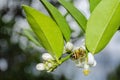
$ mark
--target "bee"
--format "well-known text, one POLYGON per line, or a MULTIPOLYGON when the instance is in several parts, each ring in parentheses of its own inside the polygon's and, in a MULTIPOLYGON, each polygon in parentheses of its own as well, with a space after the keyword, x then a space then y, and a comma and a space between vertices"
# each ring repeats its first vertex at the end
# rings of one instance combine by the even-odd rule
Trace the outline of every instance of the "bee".
POLYGON ((86 53, 85 48, 84 50, 81 46, 79 49, 73 51, 73 55, 72 53, 71 58, 75 60, 84 58, 86 55, 86 53))

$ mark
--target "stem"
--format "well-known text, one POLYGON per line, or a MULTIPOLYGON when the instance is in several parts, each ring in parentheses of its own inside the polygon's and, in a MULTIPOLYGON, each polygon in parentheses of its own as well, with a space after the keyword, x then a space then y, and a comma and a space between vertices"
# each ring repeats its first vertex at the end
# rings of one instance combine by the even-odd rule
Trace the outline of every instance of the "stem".
POLYGON ((56 60, 59 65, 60 64, 62 63, 57 57, 56 60))
POLYGON ((69 59, 72 54, 72 53, 68 55, 60 60, 61 62, 62 63, 67 60, 69 59))

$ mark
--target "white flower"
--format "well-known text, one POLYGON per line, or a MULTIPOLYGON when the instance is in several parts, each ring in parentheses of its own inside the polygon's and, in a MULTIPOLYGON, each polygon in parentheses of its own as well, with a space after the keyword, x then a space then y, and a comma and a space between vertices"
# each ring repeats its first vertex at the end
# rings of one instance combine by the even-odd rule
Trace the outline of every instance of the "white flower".
POLYGON ((40 63, 36 65, 36 69, 42 71, 40 70, 45 70, 45 65, 42 63, 40 63))
POLYGON ((92 53, 88 53, 88 63, 89 65, 93 65, 95 61, 94 57, 92 53))
POLYGON ((54 58, 48 53, 43 53, 42 58, 44 58, 42 59, 46 61, 50 60, 54 60, 54 58))
MULTIPOLYGON (((76 64, 77 67, 82 68, 83 68, 83 72, 86 77, 90 72, 90 68, 96 66, 96 64, 97 64, 95 59, 92 53, 88 53, 86 57, 82 58, 81 58, 74 60, 76 64)), ((77 47, 74 48, 76 51, 77 47)), ((78 49, 79 49, 80 48, 78 48, 78 49)))
POLYGON ((79 60, 74 60, 75 62, 77 67, 82 68, 84 67, 85 61, 83 60, 77 59, 79 60))
POLYGON ((92 53, 88 53, 88 63, 91 67, 95 67, 97 63, 92 53))
POLYGON ((66 51, 72 51, 73 47, 73 44, 71 42, 67 42, 66 46, 65 44, 66 51))

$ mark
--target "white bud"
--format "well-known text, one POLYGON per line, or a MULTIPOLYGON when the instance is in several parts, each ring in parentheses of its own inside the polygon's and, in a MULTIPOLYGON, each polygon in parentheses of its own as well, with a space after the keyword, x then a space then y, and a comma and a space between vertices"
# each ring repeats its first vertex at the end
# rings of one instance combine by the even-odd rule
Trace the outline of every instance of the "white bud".
POLYGON ((50 69, 52 67, 52 63, 48 63, 47 65, 50 69))
POLYGON ((45 67, 43 63, 40 63, 36 65, 36 69, 42 71, 40 70, 45 70, 45 67))
POLYGON ((66 51, 72 51, 73 47, 73 44, 71 42, 67 42, 66 47, 65 45, 66 51))
POLYGON ((88 53, 88 63, 89 65, 93 65, 95 60, 94 57, 92 53, 88 53))
POLYGON ((50 60, 54 60, 54 58, 48 53, 44 53, 42 56, 43 60, 47 60, 45 61, 50 60))

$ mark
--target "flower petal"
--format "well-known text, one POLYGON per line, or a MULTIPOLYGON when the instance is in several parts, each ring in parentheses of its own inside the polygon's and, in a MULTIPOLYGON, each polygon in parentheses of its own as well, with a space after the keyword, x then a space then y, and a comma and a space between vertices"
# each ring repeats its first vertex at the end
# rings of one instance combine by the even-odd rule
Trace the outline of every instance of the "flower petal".
POLYGON ((67 42, 66 47, 65 45, 66 51, 72 51, 73 47, 73 44, 71 42, 67 42))
POLYGON ((97 63, 95 59, 94 62, 93 67, 95 67, 97 63))
POLYGON ((89 65, 93 65, 95 60, 94 57, 92 53, 88 53, 88 63, 89 65))

